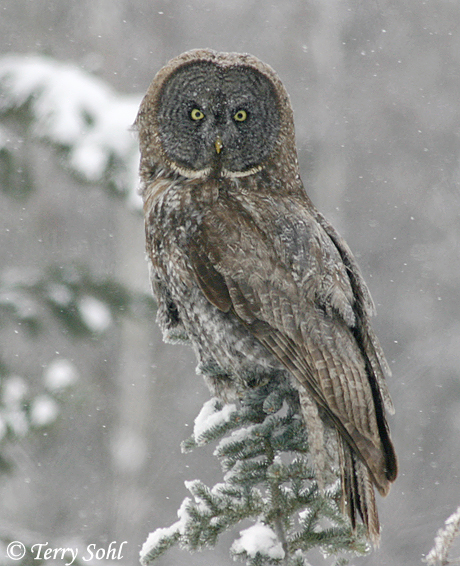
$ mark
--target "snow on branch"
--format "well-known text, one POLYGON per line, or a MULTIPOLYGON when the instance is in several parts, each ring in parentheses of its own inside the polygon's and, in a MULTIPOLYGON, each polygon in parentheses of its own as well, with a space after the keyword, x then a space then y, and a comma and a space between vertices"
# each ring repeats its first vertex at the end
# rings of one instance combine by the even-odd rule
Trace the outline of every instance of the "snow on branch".
MULTIPOLYGON (((50 268, 4 270, 0 275, 0 326, 7 328, 13 327, 28 340, 33 340, 39 336, 46 337, 54 325, 59 326, 63 336, 92 340, 114 329, 118 319, 129 316, 139 321, 142 317, 151 318, 156 307, 150 294, 132 291, 110 278, 95 275, 82 264, 63 264, 50 268)), ((21 365, 21 359, 12 358, 13 362, 4 360, 5 352, 0 354, 0 473, 11 467, 10 457, 3 455, 4 443, 17 441, 31 432, 53 424, 63 409, 65 394, 79 379, 78 368, 69 360, 58 357, 50 360, 42 373, 41 387, 37 390, 29 387, 27 377, 22 377, 22 370, 15 365, 21 365)))
POLYGON ((448 555, 456 538, 460 533, 460 505, 457 509, 445 522, 444 528, 440 528, 434 541, 434 546, 430 551, 424 560, 428 565, 433 566, 439 565, 442 566, 449 566, 460 565, 460 557, 456 559, 450 559, 448 555))
POLYGON ((276 533, 269 527, 261 523, 257 522, 256 524, 240 532, 240 538, 234 541, 231 551, 235 556, 249 556, 254 558, 258 555, 265 556, 269 559, 280 560, 284 558, 285 554, 281 544, 278 540, 276 533))
POLYGON ((68 264, 45 269, 21 271, 12 270, 2 273, 0 277, 0 314, 4 320, 10 319, 34 336, 46 329, 47 322, 46 313, 54 315, 55 319, 61 323, 67 332, 76 337, 93 337, 105 333, 120 317, 130 315, 138 318, 142 316, 151 316, 154 311, 154 302, 150 294, 130 291, 123 285, 109 278, 102 278, 95 276, 81 264, 68 264))
POLYGON ((246 392, 238 404, 223 405, 216 397, 207 401, 196 419, 192 438, 181 444, 184 451, 211 444, 215 445, 214 455, 218 458, 223 473, 222 480, 211 487, 196 479, 184 482, 189 494, 183 501, 177 514, 179 518, 171 526, 158 528, 150 534, 140 553, 141 565, 150 566, 170 548, 176 546, 190 552, 214 547, 222 534, 239 532, 229 550, 232 557, 250 566, 309 566, 308 554, 313 549, 319 550, 328 561, 333 557, 335 566, 346 564, 352 556, 366 554, 369 548, 361 526, 354 532, 340 508, 340 492, 337 481, 322 491, 318 488, 308 455, 308 433, 299 417, 298 393, 288 384, 271 380, 266 385, 246 392))
POLYGON ((205 443, 210 433, 212 435, 214 429, 223 424, 224 426, 230 420, 231 416, 236 410, 236 406, 233 404, 229 404, 222 406, 222 404, 217 398, 213 398, 205 403, 199 414, 196 418, 194 424, 194 441, 199 445, 205 443))
MULTIPOLYGON (((110 88, 106 83, 73 65, 62 63, 41 55, 10 55, 0 58, 0 114, 24 107, 29 108, 31 124, 27 124, 35 135, 67 150, 67 162, 71 170, 88 182, 107 182, 119 192, 126 194, 129 204, 140 207, 140 198, 137 194, 139 157, 135 137, 130 128, 135 119, 141 95, 120 95, 110 88)), ((5 132, 1 132, 0 148, 5 147, 5 132)))

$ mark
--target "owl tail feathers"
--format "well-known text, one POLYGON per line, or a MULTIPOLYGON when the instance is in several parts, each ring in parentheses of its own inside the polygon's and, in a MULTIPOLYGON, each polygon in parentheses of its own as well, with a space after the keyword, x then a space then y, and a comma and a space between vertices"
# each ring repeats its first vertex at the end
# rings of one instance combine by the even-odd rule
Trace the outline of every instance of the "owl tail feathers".
POLYGON ((368 538, 375 548, 379 547, 380 537, 380 526, 375 498, 374 489, 369 472, 365 465, 355 455, 346 443, 344 442, 340 451, 340 464, 342 479, 342 512, 349 516, 354 531, 356 527, 357 522, 360 518, 366 528, 368 538))

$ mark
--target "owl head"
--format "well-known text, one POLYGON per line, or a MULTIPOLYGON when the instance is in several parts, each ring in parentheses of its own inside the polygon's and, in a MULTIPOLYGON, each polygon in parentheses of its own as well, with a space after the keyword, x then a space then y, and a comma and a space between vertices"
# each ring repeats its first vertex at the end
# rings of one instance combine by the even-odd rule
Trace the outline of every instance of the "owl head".
POLYGON ((201 49, 187 52, 173 59, 157 73, 142 102, 136 122, 143 154, 143 167, 147 166, 146 159, 151 161, 151 166, 160 164, 188 178, 204 178, 211 175, 225 177, 244 177, 260 171, 272 163, 290 163, 294 168, 297 162, 296 157, 292 111, 288 95, 278 76, 271 68, 253 56, 234 53, 218 53, 211 50, 201 49))

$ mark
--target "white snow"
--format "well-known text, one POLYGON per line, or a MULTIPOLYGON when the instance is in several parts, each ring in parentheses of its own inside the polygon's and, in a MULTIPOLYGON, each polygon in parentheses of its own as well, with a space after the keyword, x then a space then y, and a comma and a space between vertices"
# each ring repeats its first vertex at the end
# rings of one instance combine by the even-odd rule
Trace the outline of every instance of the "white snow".
POLYGON ((259 425, 249 425, 251 426, 241 428, 237 430, 232 432, 230 436, 224 438, 220 441, 219 446, 223 446, 230 443, 244 441, 252 436, 253 432, 259 425))
POLYGON ((30 411, 30 421, 33 426, 38 427, 46 426, 55 421, 57 416, 59 413, 59 409, 57 404, 49 395, 40 395, 32 400, 30 411))
POLYGON ((48 286, 48 295, 51 300, 57 304, 61 306, 65 306, 69 305, 73 297, 72 293, 66 285, 53 283, 48 286))
POLYGON ((194 507, 203 513, 209 512, 209 506, 207 502, 203 500, 195 487, 196 486, 198 487, 203 485, 201 481, 197 479, 193 480, 187 481, 184 482, 186 488, 194 497, 194 507))
POLYGON ((8 410, 4 412, 3 417, 7 425, 13 432, 15 436, 19 437, 23 437, 28 433, 29 429, 29 424, 26 417, 24 410, 21 408, 15 408, 17 409, 8 410))
POLYGON ((141 468, 145 461, 147 454, 147 447, 144 438, 137 432, 129 427, 121 427, 115 435, 111 442, 111 451, 116 465, 118 469, 124 472, 133 473, 141 468))
POLYGON ((73 363, 67 359, 57 358, 52 360, 45 369, 43 375, 44 383, 46 388, 52 392, 64 389, 74 384, 78 380, 79 376, 78 371, 73 363))
POLYGON ((190 517, 187 508, 191 501, 190 498, 185 498, 182 503, 177 513, 179 520, 169 527, 163 528, 159 528, 149 534, 140 552, 141 559, 147 555, 159 544, 165 539, 178 533, 182 534, 190 517))
POLYGON ((4 405, 8 407, 13 406, 15 407, 21 405, 28 391, 28 386, 26 382, 23 378, 19 376, 14 375, 9 377, 4 381, 2 391, 2 398, 4 405))
POLYGON ((180 521, 178 521, 169 527, 163 528, 159 528, 149 534, 141 549, 140 554, 141 559, 147 555, 160 543, 165 539, 179 532, 180 528, 180 521))
POLYGON ((458 562, 456 561, 450 561, 448 558, 449 552, 453 544, 455 538, 459 536, 460 532, 460 507, 458 507, 456 511, 446 519, 444 528, 439 529, 434 542, 434 546, 427 555, 424 561, 428 564, 432 566, 436 564, 453 564, 458 562))
POLYGON ((254 557, 259 553, 264 556, 267 556, 273 559, 283 559, 285 554, 281 544, 278 539, 274 531, 269 527, 261 523, 256 524, 240 532, 240 538, 235 540, 231 548, 232 553, 239 554, 246 552, 249 556, 254 557))
POLYGON ((70 64, 64 64, 47 57, 38 55, 10 55, 0 58, 0 112, 19 107, 28 102, 35 119, 35 134, 69 148, 69 164, 77 173, 90 182, 102 181, 112 160, 120 164, 120 169, 113 180, 118 188, 130 191, 128 201, 132 206, 141 206, 141 200, 137 192, 139 156, 135 137, 130 130, 135 119, 142 95, 121 95, 115 92, 102 80, 70 64))
POLYGON ((230 420, 232 413, 236 411, 236 406, 233 404, 228 404, 219 410, 217 408, 220 402, 217 398, 212 398, 204 404, 200 412, 194 422, 194 430, 193 432, 196 442, 199 443, 199 437, 212 428, 230 420))
POLYGON ((192 493, 193 493, 195 484, 196 485, 201 485, 202 482, 200 480, 196 479, 194 480, 185 480, 184 483, 186 489, 192 493))
POLYGON ((86 326, 92 331, 98 333, 104 332, 112 323, 112 316, 109 308, 101 301, 92 296, 88 295, 81 298, 78 303, 78 310, 86 326))

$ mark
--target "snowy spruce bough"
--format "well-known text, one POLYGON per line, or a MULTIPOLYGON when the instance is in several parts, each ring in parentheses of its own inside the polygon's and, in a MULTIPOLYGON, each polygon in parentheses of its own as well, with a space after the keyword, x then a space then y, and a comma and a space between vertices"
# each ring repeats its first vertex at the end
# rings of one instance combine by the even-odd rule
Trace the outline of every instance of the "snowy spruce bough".
POLYGON ((216 444, 214 455, 219 459, 223 472, 223 481, 210 488, 198 479, 184 482, 191 496, 184 499, 178 511, 178 521, 166 528, 160 528, 150 534, 141 551, 141 563, 148 566, 175 544, 191 552, 214 546, 222 533, 231 530, 237 535, 230 549, 231 555, 249 566, 275 565, 309 566, 307 556, 312 549, 318 549, 325 558, 332 557, 335 565, 347 564, 351 557, 364 554, 369 550, 363 528, 353 532, 347 518, 342 514, 340 506, 341 490, 339 480, 321 490, 318 486, 313 469, 308 460, 308 438, 306 429, 300 416, 297 393, 288 384, 272 383, 246 393, 239 406, 233 404, 223 405, 216 397, 206 402, 196 420, 193 435, 181 445, 184 452, 212 443, 216 444))
MULTIPOLYGON (((84 183, 100 183, 113 193, 123 197, 130 208, 141 208, 141 199, 137 191, 138 181, 139 154, 135 136, 131 130, 142 95, 122 95, 114 91, 107 83, 72 64, 59 62, 49 57, 34 54, 28 55, 10 54, 0 58, 0 116, 7 117, 13 113, 17 114, 26 127, 25 135, 49 143, 61 153, 65 167, 84 183)), ((0 155, 1 189, 16 197, 24 191, 23 186, 26 178, 33 184, 34 170, 29 170, 27 162, 18 162, 18 152, 6 123, 0 126, 0 155), (20 180, 16 171, 20 169, 20 180)))
MULTIPOLYGON (((124 198, 128 208, 135 211, 141 207, 141 199, 137 193, 139 156, 136 140, 130 129, 136 115, 141 95, 121 95, 110 88, 108 84, 71 64, 59 62, 47 56, 10 54, 0 58, 0 190, 10 199, 26 201, 35 188, 34 160, 28 159, 27 148, 29 144, 44 143, 52 147, 59 156, 59 160, 68 171, 83 183, 101 184, 112 194, 124 198)), ((36 265, 32 268, 1 268, 0 273, 0 326, 14 328, 32 342, 56 327, 71 340, 76 339, 91 341, 113 331, 122 317, 153 317, 154 305, 152 296, 132 290, 111 278, 94 273, 84 262, 55 265, 36 265)), ((47 362, 37 387, 30 387, 30 376, 24 375, 20 360, 13 366, 0 353, 0 473, 11 471, 12 463, 5 449, 5 445, 21 440, 29 434, 53 425, 63 408, 68 392, 78 381, 79 370, 74 364, 57 353, 47 362)))

